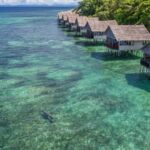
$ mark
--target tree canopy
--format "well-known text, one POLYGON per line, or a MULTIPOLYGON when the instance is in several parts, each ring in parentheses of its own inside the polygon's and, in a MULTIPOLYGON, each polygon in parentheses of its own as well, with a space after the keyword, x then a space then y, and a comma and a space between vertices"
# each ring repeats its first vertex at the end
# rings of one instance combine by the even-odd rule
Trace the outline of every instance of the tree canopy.
POLYGON ((115 19, 117 20, 119 24, 144 24, 148 29, 150 32, 150 0, 82 0, 79 4, 77 10, 79 10, 82 15, 91 16, 95 16, 99 17, 100 20, 106 20, 115 19))

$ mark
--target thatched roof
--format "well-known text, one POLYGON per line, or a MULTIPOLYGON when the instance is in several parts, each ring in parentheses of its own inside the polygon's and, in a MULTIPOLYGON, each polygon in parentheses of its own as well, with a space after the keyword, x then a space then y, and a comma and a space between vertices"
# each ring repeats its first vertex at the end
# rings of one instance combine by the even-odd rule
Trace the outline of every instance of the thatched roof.
POLYGON ((95 17, 96 18, 92 17, 80 16, 78 17, 77 18, 77 23, 79 27, 85 27, 86 23, 91 20, 94 20, 92 21, 97 20, 99 19, 95 17))
POLYGON ((144 54, 150 55, 150 44, 147 45, 140 50, 142 50, 144 54))
POLYGON ((84 27, 86 24, 88 19, 89 18, 84 16, 80 16, 78 17, 77 18, 77 23, 79 27, 84 27))
POLYGON ((150 34, 144 25, 112 25, 107 29, 111 29, 111 30, 113 33, 117 41, 150 41, 150 34))
POLYGON ((63 13, 61 12, 57 14, 58 19, 62 19, 63 17, 63 13))
POLYGON ((59 12, 57 16, 58 16, 58 19, 64 19, 66 21, 69 15, 70 16, 79 15, 76 13, 72 11, 74 10, 68 10, 70 11, 65 11, 59 12))
POLYGON ((63 20, 66 21, 67 21, 68 17, 69 14, 63 14, 63 20))
POLYGON ((92 21, 94 20, 89 20, 87 24, 88 24, 92 32, 105 32, 109 25, 117 25, 117 22, 114 20, 102 21, 96 20, 92 21))
POLYGON ((79 15, 72 15, 68 16, 68 22, 72 24, 74 24, 75 23, 78 16, 79 15))

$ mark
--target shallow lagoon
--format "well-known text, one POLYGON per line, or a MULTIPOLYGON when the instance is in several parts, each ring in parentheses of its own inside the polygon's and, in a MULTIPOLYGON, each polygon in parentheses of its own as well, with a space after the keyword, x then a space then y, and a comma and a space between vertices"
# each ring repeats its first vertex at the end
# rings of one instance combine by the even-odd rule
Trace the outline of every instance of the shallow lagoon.
POLYGON ((62 10, 62 8, 1 8, 0 11, 0 149, 5 150, 83 150, 148 150, 150 146, 150 82, 145 75, 139 74, 139 63, 140 57, 133 56, 119 57, 111 56, 106 53, 106 48, 102 45, 91 45, 87 44, 87 39, 79 37, 75 37, 73 33, 67 31, 61 28, 57 25, 56 16, 57 12, 62 10), (54 118, 53 124, 41 117, 41 114, 42 110, 51 113, 54 118))

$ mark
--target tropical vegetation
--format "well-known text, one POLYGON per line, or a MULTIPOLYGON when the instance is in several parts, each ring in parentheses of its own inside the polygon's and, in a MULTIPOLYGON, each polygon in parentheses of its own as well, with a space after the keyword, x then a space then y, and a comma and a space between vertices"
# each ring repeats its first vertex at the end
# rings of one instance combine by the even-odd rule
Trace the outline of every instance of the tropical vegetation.
POLYGON ((79 2, 79 5, 77 9, 82 15, 91 16, 96 16, 100 18, 100 20, 116 19, 120 24, 144 24, 148 29, 150 32, 150 0, 81 0, 83 1, 79 2))

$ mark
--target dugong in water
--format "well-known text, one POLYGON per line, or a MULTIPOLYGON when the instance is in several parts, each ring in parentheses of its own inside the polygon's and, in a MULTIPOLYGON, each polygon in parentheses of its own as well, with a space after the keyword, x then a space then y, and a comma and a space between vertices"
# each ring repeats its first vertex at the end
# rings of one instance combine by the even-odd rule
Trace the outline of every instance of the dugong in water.
POLYGON ((52 115, 49 113, 45 111, 42 111, 41 116, 46 120, 47 120, 51 123, 53 123, 53 119, 54 119, 52 115))

